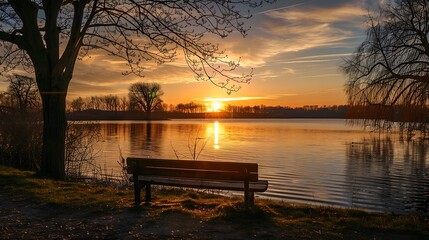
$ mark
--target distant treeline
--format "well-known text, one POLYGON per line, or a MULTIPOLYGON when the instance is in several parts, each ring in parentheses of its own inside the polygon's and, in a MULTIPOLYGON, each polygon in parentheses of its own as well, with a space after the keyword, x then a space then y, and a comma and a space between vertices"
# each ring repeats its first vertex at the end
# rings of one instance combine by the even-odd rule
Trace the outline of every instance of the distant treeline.
MULTIPOLYGON (((189 118, 345 118, 347 107, 343 105, 339 106, 325 106, 311 105, 293 108, 282 106, 267 106, 263 105, 247 106, 224 105, 219 112, 209 112, 211 106, 207 104, 189 102, 187 103, 180 103, 176 105, 164 103, 157 105, 150 117, 154 119, 189 118)), ((129 96, 104 95, 104 96, 79 97, 67 103, 68 119, 73 120, 134 120, 147 119, 148 115, 144 111, 139 104, 134 101, 130 101, 129 96)), ((0 92, 0 115, 3 116, 10 112, 32 112, 33 116, 41 116, 40 112, 41 106, 41 99, 37 91, 35 82, 32 78, 18 75, 10 78, 10 84, 6 92, 0 92)))
MULTIPOLYGON (((227 105, 226 103, 219 113, 208 113, 210 106, 200 103, 190 102, 188 103, 180 103, 176 105, 163 103, 154 111, 153 115, 162 118, 197 118, 207 116, 238 117, 267 117, 282 118, 287 117, 296 118, 300 117, 307 118, 325 117, 330 118, 345 118, 346 106, 342 105, 338 106, 327 106, 309 105, 295 108, 283 106, 269 106, 263 105, 243 106, 227 105)), ((93 96, 85 98, 78 97, 72 101, 68 102, 67 109, 70 116, 82 116, 89 117, 90 115, 97 114, 107 115, 113 118, 119 118, 122 116, 132 119, 140 118, 146 114, 139 113, 140 107, 131 101, 126 97, 120 97, 113 95, 106 95, 104 96, 93 96), (84 112, 82 113, 74 113, 76 112, 84 112)))
MULTIPOLYGON (((159 110, 152 113, 152 120, 161 119, 199 118, 344 118, 346 113, 347 106, 307 106, 294 108, 278 106, 265 106, 227 106, 225 110, 218 112, 188 111, 181 111, 176 108, 172 111, 159 110)), ((88 110, 69 112, 68 117, 69 120, 137 120, 146 119, 147 115, 141 111, 112 111, 88 109, 88 110)))

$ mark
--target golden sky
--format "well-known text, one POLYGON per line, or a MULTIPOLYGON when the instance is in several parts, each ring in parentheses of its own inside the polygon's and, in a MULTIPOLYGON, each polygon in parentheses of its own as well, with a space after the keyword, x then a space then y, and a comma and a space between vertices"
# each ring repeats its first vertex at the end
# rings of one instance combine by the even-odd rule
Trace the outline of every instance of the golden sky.
MULTIPOLYGON (((165 94, 163 98, 164 102, 171 104, 222 100, 234 105, 277 105, 292 106, 315 105, 335 105, 347 103, 344 91, 345 77, 340 70, 341 60, 350 56, 365 38, 365 15, 380 1, 362 0, 308 0, 279 0, 277 3, 253 10, 254 17, 246 23, 252 27, 246 39, 234 34, 223 40, 213 39, 214 42, 219 42, 221 49, 225 49, 232 60, 241 57, 241 67, 237 73, 248 73, 254 67, 254 76, 250 84, 243 85, 240 91, 230 94, 208 82, 197 82, 183 60, 179 59, 175 62, 161 65, 150 63, 145 64, 146 69, 144 79, 133 75, 125 76, 121 73, 127 70, 125 63, 115 58, 95 53, 78 62, 69 88, 68 99, 98 95, 114 94, 127 96, 129 86, 134 82, 143 81, 161 83, 165 94)), ((5 82, 0 87, 5 87, 5 82)))

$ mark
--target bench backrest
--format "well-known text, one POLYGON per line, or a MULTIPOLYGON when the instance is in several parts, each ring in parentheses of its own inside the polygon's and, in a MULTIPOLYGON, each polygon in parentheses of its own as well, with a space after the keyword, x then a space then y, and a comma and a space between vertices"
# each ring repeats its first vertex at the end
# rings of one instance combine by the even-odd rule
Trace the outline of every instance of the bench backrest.
POLYGON ((156 159, 148 158, 127 158, 127 170, 130 174, 159 176, 172 177, 181 177, 203 179, 241 180, 258 181, 258 165, 255 163, 222 162, 216 161, 177 160, 156 159))

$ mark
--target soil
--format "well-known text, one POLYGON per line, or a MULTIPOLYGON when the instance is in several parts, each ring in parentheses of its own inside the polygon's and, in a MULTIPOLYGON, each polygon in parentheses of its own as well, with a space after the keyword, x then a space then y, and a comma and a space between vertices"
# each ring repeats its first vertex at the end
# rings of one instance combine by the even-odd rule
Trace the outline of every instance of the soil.
POLYGON ((100 211, 88 209, 65 210, 56 206, 40 204, 27 199, 14 198, 0 193, 0 239, 284 239, 281 235, 262 229, 243 230, 239 225, 229 223, 223 220, 215 220, 205 221, 182 211, 163 211, 159 214, 152 215, 151 205, 119 209, 113 209, 109 211, 100 211))
POLYGON ((182 203, 154 202, 149 205, 135 206, 131 203, 128 207, 95 209, 87 207, 76 209, 61 207, 57 205, 41 203, 23 195, 15 195, 0 186, 0 239, 215 239, 308 239, 312 240, 325 239, 407 239, 429 239, 429 234, 404 231, 386 231, 381 228, 365 228, 352 225, 347 226, 338 222, 334 218, 320 219, 316 217, 304 216, 298 222, 285 217, 280 224, 267 216, 255 214, 235 216, 235 219, 216 217, 203 217, 210 214, 203 209, 196 209, 192 201, 186 204, 182 203), (198 214, 191 213, 186 210, 202 211, 198 214))

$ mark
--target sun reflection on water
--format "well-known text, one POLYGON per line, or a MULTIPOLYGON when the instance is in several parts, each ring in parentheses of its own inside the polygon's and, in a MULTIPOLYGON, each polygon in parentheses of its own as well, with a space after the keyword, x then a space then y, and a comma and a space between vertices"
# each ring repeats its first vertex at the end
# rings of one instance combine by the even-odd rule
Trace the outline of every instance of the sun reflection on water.
POLYGON ((219 143, 219 123, 220 122, 216 121, 214 123, 214 149, 218 149, 220 148, 219 143))

